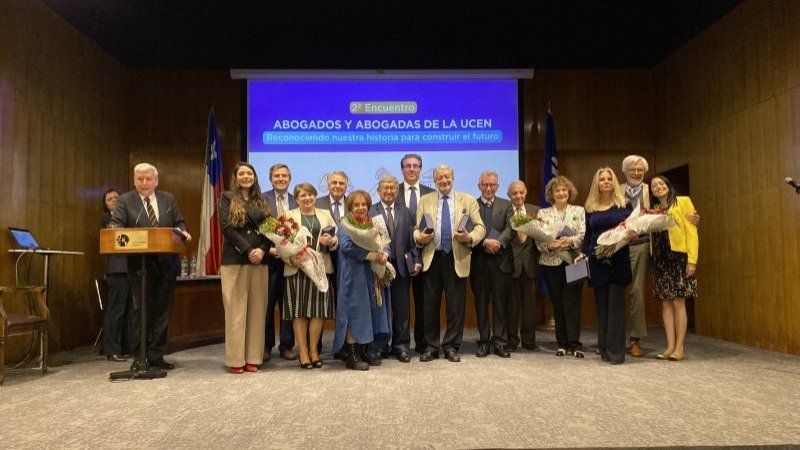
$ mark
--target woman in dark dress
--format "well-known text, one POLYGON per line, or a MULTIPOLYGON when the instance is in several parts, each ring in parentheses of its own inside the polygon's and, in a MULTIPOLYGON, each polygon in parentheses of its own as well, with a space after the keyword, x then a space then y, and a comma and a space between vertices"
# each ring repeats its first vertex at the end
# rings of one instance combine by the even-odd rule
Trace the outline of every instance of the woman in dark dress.
POLYGON ((666 359, 677 361, 684 359, 684 341, 687 324, 687 317, 685 305, 685 297, 697 297, 697 282, 695 276, 699 245, 697 227, 688 219, 695 213, 695 209, 689 197, 678 196, 669 180, 662 176, 655 176, 650 185, 652 197, 658 200, 658 206, 676 221, 676 226, 668 230, 652 234, 651 243, 653 286, 655 298, 662 301, 662 316, 667 339, 667 348, 656 357, 660 359, 666 359))
MULTIPOLYGON (((599 259, 595 253, 598 237, 604 232, 615 227, 627 218, 632 209, 626 202, 624 192, 611 168, 600 168, 595 174, 585 206, 586 216, 585 222, 586 226, 585 239, 578 260, 588 258, 590 276, 589 285, 594 288, 597 307, 598 346, 602 360, 614 364, 622 364, 625 359, 625 340, 626 336, 625 313, 625 289, 632 279, 629 251, 627 244, 607 259, 599 259)), ((637 236, 631 232, 628 241, 637 236)))
MULTIPOLYGON (((105 278, 106 284, 106 299, 103 329, 103 351, 109 361, 125 362, 132 349, 129 340, 129 329, 131 304, 130 289, 127 274, 127 255, 107 255, 106 260, 105 278)), ((104 216, 102 220, 102 228, 108 228, 119 197, 119 192, 112 188, 105 192, 103 198, 103 205, 104 216)))

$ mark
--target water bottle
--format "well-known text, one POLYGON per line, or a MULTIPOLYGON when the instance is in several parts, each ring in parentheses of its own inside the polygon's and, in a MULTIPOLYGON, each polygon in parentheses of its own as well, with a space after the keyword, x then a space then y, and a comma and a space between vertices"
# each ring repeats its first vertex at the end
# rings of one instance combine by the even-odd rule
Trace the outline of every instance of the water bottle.
POLYGON ((188 277, 189 273, 189 262, 187 257, 183 257, 181 260, 181 267, 180 278, 184 278, 188 277))
POLYGON ((198 257, 194 256, 190 258, 190 271, 189 276, 193 278, 198 276, 197 269, 197 258, 198 257))

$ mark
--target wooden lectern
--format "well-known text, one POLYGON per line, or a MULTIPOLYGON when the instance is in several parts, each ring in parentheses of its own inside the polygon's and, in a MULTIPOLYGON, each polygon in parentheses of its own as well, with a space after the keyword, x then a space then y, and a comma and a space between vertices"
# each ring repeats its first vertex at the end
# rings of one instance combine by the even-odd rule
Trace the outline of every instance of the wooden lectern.
POLYGON ((127 379, 146 379, 161 378, 166 376, 166 371, 158 367, 151 368, 147 360, 147 338, 148 334, 147 313, 147 271, 146 256, 153 254, 173 253, 184 254, 186 249, 181 231, 175 228, 107 228, 100 231, 100 254, 112 254, 139 255, 142 261, 140 272, 142 286, 140 304, 141 319, 140 324, 140 335, 139 354, 128 371, 110 373, 110 380, 127 379))

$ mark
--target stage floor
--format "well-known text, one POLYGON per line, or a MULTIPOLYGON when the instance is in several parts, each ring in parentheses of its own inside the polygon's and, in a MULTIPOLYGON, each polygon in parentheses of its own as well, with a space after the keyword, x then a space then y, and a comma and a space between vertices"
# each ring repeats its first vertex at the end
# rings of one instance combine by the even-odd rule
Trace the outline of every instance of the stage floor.
MULTIPOLYGON (((422 364, 416 356, 409 365, 391 359, 365 373, 346 370, 342 362, 327 359, 323 369, 307 371, 274 355, 258 374, 231 375, 224 369, 222 344, 182 351, 167 357, 178 365, 164 380, 108 382, 109 372, 127 369, 126 363, 112 363, 85 348, 53 356, 54 367, 44 376, 34 370, 9 371, 0 393, 0 440, 3 448, 128 448, 220 448, 224 447, 317 448, 500 448, 791 445, 800 443, 800 357, 771 352, 692 335, 687 338, 687 358, 679 363, 654 359, 664 344, 663 330, 653 328, 643 343, 649 354, 643 358, 628 358, 625 364, 611 367, 589 350, 586 358, 556 357, 553 333, 538 333, 542 352, 518 351, 510 359, 474 357, 476 330, 466 330, 461 363, 451 363, 444 359, 422 364)), ((584 345, 594 345, 597 337, 592 330, 583 330, 584 345)), ((330 344, 332 333, 326 332, 325 343, 330 344)))

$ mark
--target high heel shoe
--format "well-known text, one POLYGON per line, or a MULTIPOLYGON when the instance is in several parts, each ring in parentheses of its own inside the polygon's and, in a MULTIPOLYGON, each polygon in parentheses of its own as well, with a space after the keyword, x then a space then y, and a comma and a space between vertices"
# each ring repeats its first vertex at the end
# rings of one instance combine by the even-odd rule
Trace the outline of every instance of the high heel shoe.
POLYGON ((257 365, 251 364, 247 364, 244 366, 244 370, 248 372, 254 373, 259 371, 259 369, 257 365))
POLYGON ((313 360, 315 361, 311 361, 312 367, 315 368, 322 368, 323 366, 323 362, 320 360, 313 360))
POLYGON ((684 359, 686 355, 683 353, 674 353, 669 356, 669 360, 674 361, 680 361, 684 359))
POLYGON ((671 354, 666 351, 659 353, 656 357, 657 359, 662 360, 666 360, 670 359, 671 355, 671 354))
POLYGON ((241 374, 244 372, 244 368, 242 367, 230 367, 230 372, 233 374, 241 374))
POLYGON ((303 363, 301 360, 299 363, 301 369, 309 370, 313 368, 312 364, 311 362, 303 363))

